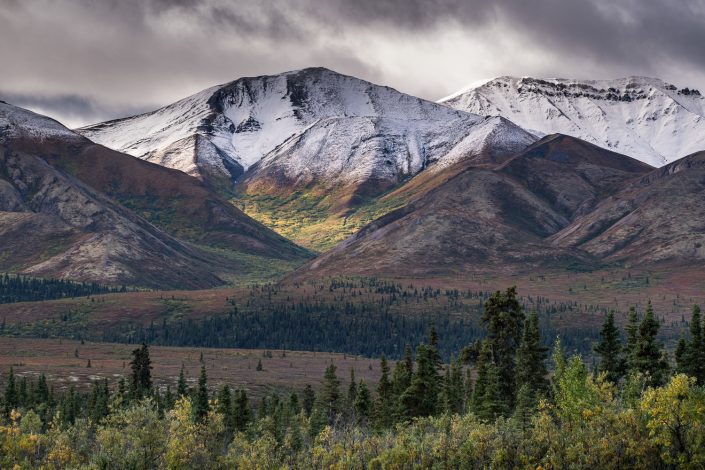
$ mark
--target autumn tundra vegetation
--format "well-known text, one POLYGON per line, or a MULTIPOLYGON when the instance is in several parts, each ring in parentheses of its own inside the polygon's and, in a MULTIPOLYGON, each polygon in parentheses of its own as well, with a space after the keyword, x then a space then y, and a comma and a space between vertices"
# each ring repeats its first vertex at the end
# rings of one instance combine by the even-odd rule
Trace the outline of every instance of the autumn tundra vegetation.
POLYGON ((658 338, 660 325, 650 303, 642 314, 633 309, 623 333, 611 313, 607 314, 591 359, 567 354, 557 337, 551 355, 542 341, 537 314, 524 312, 514 288, 492 294, 485 303, 482 318, 486 336, 445 359, 439 351, 437 330, 430 326, 428 339, 391 366, 383 355, 379 360, 380 380, 370 384, 329 364, 320 383, 251 401, 245 390, 209 383, 205 364, 193 387, 182 370, 176 387, 158 388, 153 382, 149 346, 143 345, 133 351, 129 375, 112 384, 107 380, 96 381, 90 390, 58 389, 43 375, 33 378, 16 375, 12 369, 3 372, 2 424, 0 428, 0 468, 246 468, 368 468, 372 469, 435 468, 703 468, 705 464, 705 344, 700 308, 694 306, 687 335, 682 336, 671 360, 658 338))

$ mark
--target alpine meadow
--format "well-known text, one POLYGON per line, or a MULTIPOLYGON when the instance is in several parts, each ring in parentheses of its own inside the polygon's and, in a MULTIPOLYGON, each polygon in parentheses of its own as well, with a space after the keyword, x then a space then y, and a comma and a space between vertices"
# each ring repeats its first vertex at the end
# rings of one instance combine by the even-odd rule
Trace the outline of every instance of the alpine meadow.
POLYGON ((0 469, 705 469, 705 229, 705 33, 705 8, 699 0, 676 2, 536 1, 526 5, 509 1, 302 0, 249 2, 244 0, 34 0, 0 2, 0 327, 0 469))

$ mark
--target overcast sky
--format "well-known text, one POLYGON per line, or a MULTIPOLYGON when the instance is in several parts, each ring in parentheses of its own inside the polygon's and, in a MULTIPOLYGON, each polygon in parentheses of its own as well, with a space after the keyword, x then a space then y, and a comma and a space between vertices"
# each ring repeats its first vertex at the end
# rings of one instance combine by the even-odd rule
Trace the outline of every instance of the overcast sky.
POLYGON ((215 84, 227 82, 239 77, 270 74, 312 66, 323 66, 435 101, 475 81, 502 75, 579 78, 613 78, 630 75, 658 76, 679 86, 705 88, 705 0, 281 0, 0 0, 0 99, 50 115, 72 127, 153 109, 215 84))

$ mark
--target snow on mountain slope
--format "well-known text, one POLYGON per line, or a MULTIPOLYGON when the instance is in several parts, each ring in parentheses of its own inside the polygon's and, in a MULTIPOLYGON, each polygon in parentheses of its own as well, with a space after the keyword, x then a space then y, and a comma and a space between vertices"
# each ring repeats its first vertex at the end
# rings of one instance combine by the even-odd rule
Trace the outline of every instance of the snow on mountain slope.
POLYGON ((96 142, 150 161, 181 170, 196 176, 217 175, 235 179, 266 156, 259 168, 276 166, 275 172, 297 181, 319 178, 354 180, 371 178, 394 179, 400 174, 413 174, 432 162, 440 159, 464 138, 482 118, 401 93, 395 90, 321 68, 311 68, 278 75, 239 79, 225 85, 213 87, 154 112, 82 128, 77 131, 96 142))
POLYGON ((0 100, 0 135, 4 139, 21 137, 42 140, 50 138, 61 138, 82 140, 81 138, 58 122, 50 118, 19 107, 14 106, 0 100))
POLYGON ((500 77, 470 90, 463 91, 445 98, 440 102, 453 108, 482 115, 502 116, 530 131, 539 134, 564 133, 633 157, 655 166, 660 166, 697 151, 705 149, 705 100, 697 90, 681 89, 658 79, 641 77, 631 77, 613 80, 591 80, 547 79, 500 77))

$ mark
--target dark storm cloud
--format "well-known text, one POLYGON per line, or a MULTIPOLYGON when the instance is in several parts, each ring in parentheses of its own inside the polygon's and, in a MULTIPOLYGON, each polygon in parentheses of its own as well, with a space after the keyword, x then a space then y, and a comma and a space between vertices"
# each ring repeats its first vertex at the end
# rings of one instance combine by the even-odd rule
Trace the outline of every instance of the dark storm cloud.
POLYGON ((153 109, 155 104, 149 104, 133 106, 129 105, 121 106, 107 105, 98 100, 74 94, 45 96, 34 94, 4 92, 0 90, 0 100, 25 108, 34 109, 51 116, 61 115, 69 124, 73 121, 83 121, 96 122, 135 115, 153 109))
POLYGON ((610 78, 633 74, 654 75, 684 86, 705 87, 705 0, 666 2, 659 0, 355 0, 236 0, 34 0, 28 1, 0 0, 0 90, 19 98, 27 106, 55 112, 57 117, 78 124, 104 119, 172 101, 203 88, 246 75, 258 75, 320 65, 432 99, 440 97, 467 82, 502 74, 596 78, 610 78))

